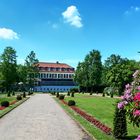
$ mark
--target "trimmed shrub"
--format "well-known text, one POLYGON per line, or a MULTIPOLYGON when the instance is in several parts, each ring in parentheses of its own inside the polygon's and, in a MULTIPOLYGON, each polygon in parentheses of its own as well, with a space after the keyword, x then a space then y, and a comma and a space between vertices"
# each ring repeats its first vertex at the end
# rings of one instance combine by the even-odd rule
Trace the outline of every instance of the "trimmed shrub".
POLYGON ((68 90, 67 96, 70 96, 70 92, 68 90))
POLYGON ((11 95, 9 91, 7 94, 7 97, 10 97, 11 95))
POLYGON ((105 93, 103 91, 102 96, 105 97, 105 93))
POLYGON ((13 90, 12 95, 15 96, 15 92, 13 90))
POLYGON ((23 98, 26 98, 26 94, 27 93, 23 92, 23 98))
POLYGON ((59 95, 59 92, 57 92, 56 96, 58 99, 59 95))
POLYGON ((90 92, 90 96, 91 95, 94 93, 90 92))
POLYGON ((75 106, 75 104, 76 104, 74 100, 69 100, 68 103, 69 106, 75 106))
POLYGON ((74 92, 72 92, 71 95, 71 97, 74 97, 74 92))
POLYGON ((2 101, 1 104, 2 107, 8 107, 9 106, 9 102, 7 101, 2 101))
POLYGON ((113 98, 113 93, 112 94, 111 92, 110 97, 113 98))
POLYGON ((63 100, 65 96, 66 95, 60 94, 59 97, 60 100, 63 100))
POLYGON ((118 109, 117 104, 116 105, 114 117, 114 122, 113 123, 114 127, 113 130, 113 134, 115 138, 125 138, 127 135, 127 129, 126 114, 126 110, 122 109, 118 109))
POLYGON ((70 92, 79 92, 79 89, 77 88, 72 88, 71 87, 70 92))
POLYGON ((22 96, 21 95, 17 95, 16 99, 18 100, 22 100, 22 96))
POLYGON ((34 93, 30 91, 29 90, 28 95, 32 95, 34 93))

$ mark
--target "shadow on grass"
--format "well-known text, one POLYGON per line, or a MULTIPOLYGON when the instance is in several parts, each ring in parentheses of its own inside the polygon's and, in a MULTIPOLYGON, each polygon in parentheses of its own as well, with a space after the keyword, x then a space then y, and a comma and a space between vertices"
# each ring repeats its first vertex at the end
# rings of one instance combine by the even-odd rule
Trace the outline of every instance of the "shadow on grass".
POLYGON ((121 139, 123 140, 135 140, 137 137, 137 135, 130 135, 132 136, 127 136, 124 138, 121 139))

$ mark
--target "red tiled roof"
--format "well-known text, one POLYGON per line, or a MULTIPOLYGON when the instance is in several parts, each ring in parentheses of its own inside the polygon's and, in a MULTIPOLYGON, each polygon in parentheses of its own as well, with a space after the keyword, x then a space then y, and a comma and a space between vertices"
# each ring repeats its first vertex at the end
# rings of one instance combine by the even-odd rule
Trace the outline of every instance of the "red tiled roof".
POLYGON ((43 67, 56 68, 74 68, 64 63, 60 63, 56 62, 58 63, 53 63, 43 62, 39 62, 38 65, 38 67, 43 67))

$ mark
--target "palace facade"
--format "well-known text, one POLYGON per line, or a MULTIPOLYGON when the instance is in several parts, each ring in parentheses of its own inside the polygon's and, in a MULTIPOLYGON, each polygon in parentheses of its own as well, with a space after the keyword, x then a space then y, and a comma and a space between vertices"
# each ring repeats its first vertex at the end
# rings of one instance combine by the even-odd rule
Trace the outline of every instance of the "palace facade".
POLYGON ((57 62, 55 63, 39 62, 38 65, 39 70, 39 74, 37 82, 37 84, 34 88, 35 91, 44 92, 55 91, 62 92, 66 92, 70 90, 72 88, 76 87, 76 83, 73 81, 73 77, 75 72, 75 69, 72 67, 66 64, 57 62))

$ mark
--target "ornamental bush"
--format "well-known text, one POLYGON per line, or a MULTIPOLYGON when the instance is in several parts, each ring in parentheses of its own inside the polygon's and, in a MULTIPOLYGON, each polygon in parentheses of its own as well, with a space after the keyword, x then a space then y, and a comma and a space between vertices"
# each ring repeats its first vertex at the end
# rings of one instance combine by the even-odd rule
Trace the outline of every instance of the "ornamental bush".
POLYGON ((70 92, 68 90, 67 96, 70 96, 70 92))
POLYGON ((71 95, 71 97, 74 97, 74 92, 72 92, 71 95))
POLYGON ((59 98, 60 100, 64 100, 65 95, 61 94, 60 93, 59 98))
POLYGON ((23 92, 23 98, 26 98, 26 94, 27 93, 23 92))
POLYGON ((132 85, 128 84, 125 87, 124 96, 120 97, 122 98, 121 102, 118 103, 118 107, 120 110, 124 108, 125 110, 126 108, 126 112, 128 117, 130 121, 131 122, 138 127, 139 127, 140 123, 140 72, 138 69, 133 75, 134 79, 132 83, 130 84, 132 85))
POLYGON ((115 138, 125 138, 127 135, 127 129, 126 114, 126 110, 124 109, 119 110, 117 106, 118 105, 116 105, 114 117, 114 121, 113 125, 114 123, 113 134, 115 138))
POLYGON ((7 101, 2 101, 1 104, 2 107, 8 107, 9 106, 9 102, 7 101))
POLYGON ((69 106, 75 106, 75 104, 76 104, 74 100, 69 100, 68 103, 69 106))
POLYGON ((57 92, 56 96, 58 99, 59 95, 59 92, 57 92))
POLYGON ((10 97, 11 96, 10 91, 7 93, 7 97, 10 97))
POLYGON ((15 92, 13 90, 12 95, 15 96, 15 92))
POLYGON ((17 95, 16 99, 18 100, 22 100, 22 96, 21 95, 17 95))
POLYGON ((102 96, 105 97, 105 93, 103 91, 102 96))

